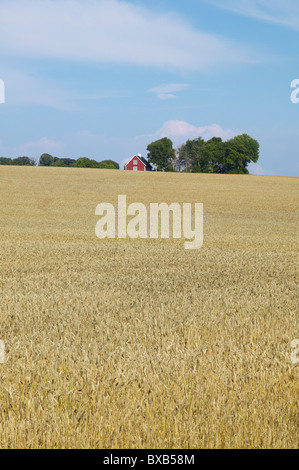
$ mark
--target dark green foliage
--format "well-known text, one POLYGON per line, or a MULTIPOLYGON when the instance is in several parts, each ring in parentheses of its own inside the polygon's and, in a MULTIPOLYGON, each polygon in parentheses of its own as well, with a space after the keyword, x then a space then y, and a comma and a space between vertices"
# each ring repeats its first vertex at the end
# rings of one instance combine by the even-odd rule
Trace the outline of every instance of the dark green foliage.
POLYGON ((83 168, 94 168, 93 161, 86 157, 82 157, 77 160, 74 166, 76 167, 83 168))
POLYGON ((76 160, 74 159, 66 158, 62 158, 54 157, 54 163, 51 164, 51 166, 58 167, 74 167, 76 162, 76 160))
POLYGON ((12 163, 13 165, 26 166, 35 166, 35 161, 26 156, 21 156, 23 157, 19 157, 11 161, 14 163, 12 163))
POLYGON ((53 164, 50 166, 55 167, 66 167, 67 165, 65 163, 64 164, 62 160, 58 159, 56 160, 55 160, 53 164))
POLYGON ((101 162, 85 157, 80 158, 76 160, 71 158, 62 158, 54 157, 49 154, 44 153, 40 158, 39 165, 42 166, 65 167, 90 168, 115 169, 119 169, 119 164, 111 160, 105 160, 101 162))
POLYGON ((63 163, 64 166, 73 167, 75 165, 76 161, 75 159, 67 158, 60 158, 62 159, 58 159, 63 163))
POLYGON ((85 157, 81 158, 79 158, 74 165, 75 167, 86 168, 115 169, 119 169, 119 167, 118 163, 114 162, 111 160, 105 160, 101 162, 98 162, 94 160, 91 160, 85 157))
POLYGON ((12 164, 12 160, 11 158, 1 157, 0 158, 0 165, 10 165, 12 164))
POLYGON ((99 163, 99 168, 104 168, 115 169, 119 169, 119 165, 118 163, 111 160, 104 160, 100 162, 99 163))
POLYGON ((165 137, 148 145, 147 149, 148 153, 148 159, 149 163, 155 165, 158 171, 175 171, 173 166, 175 159, 175 151, 173 148, 173 144, 171 140, 165 137))
POLYGON ((244 134, 235 137, 224 143, 221 138, 215 137, 206 142, 201 138, 193 140, 189 140, 178 149, 178 167, 183 171, 197 173, 245 174, 249 173, 247 168, 250 162, 257 163, 259 156, 259 143, 248 135, 244 134))
POLYGON ((223 173, 223 164, 225 153, 225 146, 221 138, 215 137, 204 143, 202 154, 202 159, 204 163, 203 166, 204 172, 209 173, 223 173))
POLYGON ((36 164, 34 160, 26 156, 21 156, 23 157, 18 157, 14 159, 2 157, 0 157, 0 165, 4 165, 23 166, 35 166, 36 164))
POLYGON ((111 163, 109 163, 99 162, 97 167, 101 169, 115 169, 115 166, 111 163))
POLYGON ((51 166, 54 162, 54 157, 49 154, 45 153, 41 155, 39 162, 39 166, 51 166))
POLYGON ((187 172, 203 172, 204 168, 204 164, 202 156, 202 150, 204 145, 204 141, 200 136, 198 139, 192 140, 188 140, 185 144, 180 147, 179 151, 179 159, 180 165, 183 170, 187 172))

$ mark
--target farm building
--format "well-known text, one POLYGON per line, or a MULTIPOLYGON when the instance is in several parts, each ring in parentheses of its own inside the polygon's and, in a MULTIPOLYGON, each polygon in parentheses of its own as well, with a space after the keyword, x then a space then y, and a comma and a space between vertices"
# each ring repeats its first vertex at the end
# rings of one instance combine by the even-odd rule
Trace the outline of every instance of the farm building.
POLYGON ((153 169, 149 162, 143 157, 139 154, 137 155, 136 155, 125 165, 125 169, 131 171, 152 171, 153 169))

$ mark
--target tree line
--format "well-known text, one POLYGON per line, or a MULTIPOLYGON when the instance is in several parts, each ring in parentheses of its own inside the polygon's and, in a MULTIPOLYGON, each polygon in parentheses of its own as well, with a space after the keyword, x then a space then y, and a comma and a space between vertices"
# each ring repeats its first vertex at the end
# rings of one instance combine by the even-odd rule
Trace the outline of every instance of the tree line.
MULTIPOLYGON (((67 158, 62 158, 54 157, 49 154, 45 153, 40 156, 38 166, 66 167, 89 168, 112 169, 119 169, 119 164, 111 160, 105 160, 98 162, 92 159, 85 157, 77 159, 67 158)), ((13 158, 0 157, 0 165, 7 165, 30 166, 36 166, 36 161, 26 156, 21 157, 13 158)))
MULTIPOLYGON (((252 162, 256 163, 259 158, 259 143, 247 134, 241 134, 225 142, 220 138, 214 137, 207 141, 200 137, 193 140, 189 140, 177 149, 174 149, 172 141, 166 137, 151 143, 147 148, 147 158, 157 171, 172 172, 205 173, 240 174, 249 174, 248 165, 252 162)), ((39 160, 38 166, 65 167, 90 168, 111 169, 119 169, 119 164, 111 160, 104 160, 100 162, 86 157, 75 159, 53 157, 51 154, 43 153, 39 160)), ((0 157, 0 165, 26 165, 35 166, 36 162, 28 157, 24 156, 15 159, 0 157)))
POLYGON ((13 158, 0 157, 0 165, 7 165, 26 166, 35 166, 36 164, 35 160, 28 158, 30 157, 24 156, 23 157, 19 157, 12 159, 13 158))
POLYGON ((247 134, 241 134, 225 142, 220 138, 214 137, 206 142, 202 137, 192 140, 188 140, 175 151, 172 141, 166 137, 148 145, 147 149, 148 153, 148 161, 155 166, 156 171, 173 171, 195 173, 245 174, 249 174, 248 167, 249 163, 258 161, 259 157, 259 143, 247 134))

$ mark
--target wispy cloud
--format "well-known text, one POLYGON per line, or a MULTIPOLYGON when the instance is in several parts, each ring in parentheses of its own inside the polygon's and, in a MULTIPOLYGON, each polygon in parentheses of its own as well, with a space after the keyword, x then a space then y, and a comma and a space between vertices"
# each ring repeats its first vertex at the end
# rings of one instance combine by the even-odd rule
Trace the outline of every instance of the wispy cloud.
POLYGON ((125 1, 110 0, 10 0, 0 2, 0 39, 2 56, 81 61, 132 64, 136 65, 188 70, 196 70, 231 62, 253 62, 253 53, 244 46, 221 37, 203 32, 186 23, 176 14, 158 13, 125 1))
POLYGON ((205 0, 208 2, 217 6, 234 12, 243 15, 254 18, 258 20, 284 26, 292 29, 299 30, 299 4, 298 0, 226 0, 224 3, 223 0, 205 0))
POLYGON ((159 99, 165 100, 169 99, 173 99, 178 98, 176 97, 178 96, 173 93, 179 92, 185 90, 191 86, 187 84, 166 84, 161 86, 160 86, 149 89, 148 92, 155 93, 159 99))

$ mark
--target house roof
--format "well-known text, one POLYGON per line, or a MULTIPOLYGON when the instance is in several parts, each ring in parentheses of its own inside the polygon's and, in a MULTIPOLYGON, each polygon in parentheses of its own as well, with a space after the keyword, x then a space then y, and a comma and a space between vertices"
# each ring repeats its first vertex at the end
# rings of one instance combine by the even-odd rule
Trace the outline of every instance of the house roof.
POLYGON ((141 157, 137 157, 145 164, 146 167, 152 169, 152 166, 151 165, 144 157, 140 156, 141 157))

